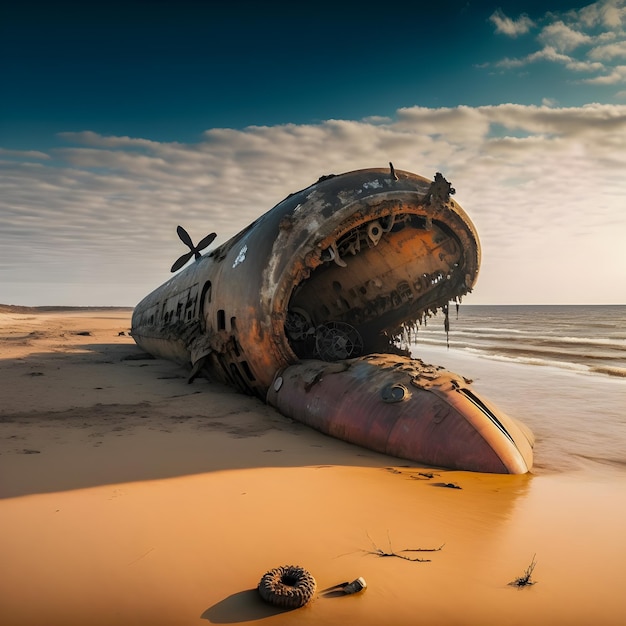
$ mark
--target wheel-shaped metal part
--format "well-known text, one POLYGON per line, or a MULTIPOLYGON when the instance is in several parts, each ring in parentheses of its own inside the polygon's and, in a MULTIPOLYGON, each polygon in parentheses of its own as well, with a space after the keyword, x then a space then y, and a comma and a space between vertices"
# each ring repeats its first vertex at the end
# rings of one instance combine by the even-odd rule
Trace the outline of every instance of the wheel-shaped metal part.
POLYGON ((307 312, 300 308, 295 307, 288 310, 285 323, 285 330, 288 337, 293 340, 303 340, 314 333, 314 330, 311 319, 307 312))
POLYGON ((318 326, 316 330, 316 349, 317 353, 322 360, 329 361, 335 361, 358 356, 362 353, 363 345, 363 341, 357 329, 347 323, 339 322, 328 322, 328 323, 318 326))

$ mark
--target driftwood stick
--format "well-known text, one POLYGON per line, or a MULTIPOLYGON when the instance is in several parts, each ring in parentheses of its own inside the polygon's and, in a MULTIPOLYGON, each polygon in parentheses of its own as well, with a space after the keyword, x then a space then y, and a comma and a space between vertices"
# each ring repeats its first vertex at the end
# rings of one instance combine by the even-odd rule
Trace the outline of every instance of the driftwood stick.
POLYGON ((445 544, 443 544, 437 548, 408 548, 396 552, 392 549, 390 536, 388 535, 389 551, 385 551, 378 547, 367 533, 368 538, 372 544, 373 550, 365 550, 366 553, 379 556, 380 557, 394 557, 413 562, 430 562, 432 559, 425 559, 417 557, 409 557, 402 553, 410 552, 434 552, 442 550, 445 544))

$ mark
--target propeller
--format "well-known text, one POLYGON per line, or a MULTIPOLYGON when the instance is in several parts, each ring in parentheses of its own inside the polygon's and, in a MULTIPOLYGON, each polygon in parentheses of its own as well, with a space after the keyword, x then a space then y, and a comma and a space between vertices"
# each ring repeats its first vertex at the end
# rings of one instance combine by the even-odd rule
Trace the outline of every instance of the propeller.
POLYGON ((190 260, 193 255, 197 261, 201 256, 200 251, 210 245, 216 237, 216 233, 212 233, 203 238, 197 245, 194 245, 189 234, 187 232, 180 224, 177 228, 177 233, 182 242, 189 247, 190 252, 184 254, 178 258, 171 268, 171 272, 175 272, 181 268, 190 260))

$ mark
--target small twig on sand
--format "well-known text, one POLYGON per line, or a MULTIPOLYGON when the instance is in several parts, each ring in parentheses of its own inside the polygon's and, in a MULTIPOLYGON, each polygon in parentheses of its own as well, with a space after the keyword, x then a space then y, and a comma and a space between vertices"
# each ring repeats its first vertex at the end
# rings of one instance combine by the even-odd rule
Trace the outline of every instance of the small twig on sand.
POLYGON ((515 579, 515 580, 507 584, 514 586, 521 588, 535 584, 537 582, 532 580, 532 574, 536 565, 535 555, 534 555, 531 563, 525 571, 524 575, 515 579))
POLYGON ((398 552, 393 551, 390 538, 388 533, 389 551, 387 552, 383 551, 382 549, 378 548, 369 535, 367 534, 368 538, 372 544, 374 550, 367 550, 364 552, 382 557, 394 557, 413 562, 430 562, 432 559, 413 558, 400 553, 413 552, 433 552, 440 551, 444 546, 444 544, 437 548, 409 548, 401 550, 398 552))
POLYGON ((439 474, 437 474, 429 472, 418 472, 417 476, 413 475, 409 478, 426 480, 434 478, 435 476, 439 476, 439 474))

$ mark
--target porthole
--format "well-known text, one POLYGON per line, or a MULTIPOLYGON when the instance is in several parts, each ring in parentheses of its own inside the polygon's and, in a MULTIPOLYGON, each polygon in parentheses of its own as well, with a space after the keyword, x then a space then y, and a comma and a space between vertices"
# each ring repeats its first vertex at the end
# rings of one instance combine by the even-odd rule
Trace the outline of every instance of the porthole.
POLYGON ((401 402, 402 401, 411 398, 411 393, 405 385, 397 383, 393 383, 385 386, 381 391, 381 397, 384 402, 391 403, 401 402))

